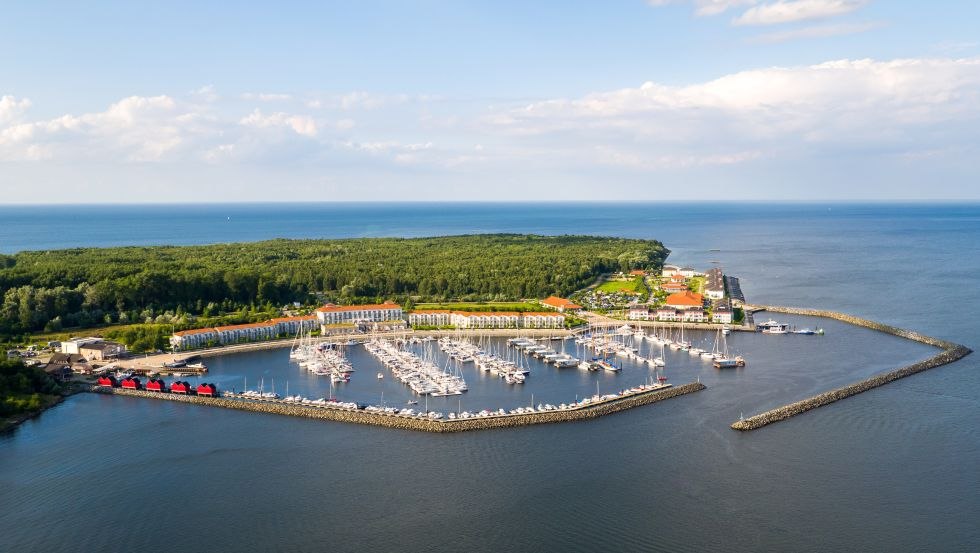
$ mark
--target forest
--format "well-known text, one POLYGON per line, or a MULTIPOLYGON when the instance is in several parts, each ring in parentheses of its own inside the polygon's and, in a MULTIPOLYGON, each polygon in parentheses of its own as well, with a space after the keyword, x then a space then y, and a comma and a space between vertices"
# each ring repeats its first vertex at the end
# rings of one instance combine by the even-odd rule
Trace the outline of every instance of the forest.
POLYGON ((589 236, 554 236, 496 234, 419 238, 369 238, 322 240, 285 240, 207 245, 92 248, 24 252, 0 256, 0 339, 38 330, 57 331, 66 328, 132 323, 183 324, 190 317, 210 318, 232 313, 266 313, 292 301, 309 305, 328 301, 343 304, 392 300, 402 303, 456 301, 506 301, 568 294, 591 283, 603 273, 660 267, 669 252, 659 241, 589 236))
POLYGON ((53 397, 60 393, 60 385, 43 371, 35 367, 28 367, 19 359, 10 359, 2 358, 0 362, 0 418, 21 413, 36 411, 50 404, 53 397))

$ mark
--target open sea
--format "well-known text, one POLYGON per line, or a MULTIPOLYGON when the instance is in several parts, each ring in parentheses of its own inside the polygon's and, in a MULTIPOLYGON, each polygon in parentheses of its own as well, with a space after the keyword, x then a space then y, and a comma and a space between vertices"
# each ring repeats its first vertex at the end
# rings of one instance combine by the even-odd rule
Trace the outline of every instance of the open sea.
MULTIPOLYGON (((980 551, 980 353, 756 431, 740 434, 727 427, 743 412, 746 416, 927 357, 932 348, 833 321, 775 316, 801 326, 822 326, 826 336, 773 336, 733 333, 730 344, 750 361, 745 369, 721 372, 685 355, 668 357, 668 377, 677 385, 700 378, 707 390, 592 421, 450 435, 434 435, 136 399, 80 394, 0 438, 0 550, 5 551, 640 551, 980 551)), ((980 204, 658 203, 400 204, 394 203, 0 207, 0 252, 115 245, 192 244, 286 238, 414 236, 496 232, 610 235, 659 239, 672 251, 669 261, 708 269, 715 262, 740 280, 748 301, 840 310, 978 348, 980 340, 980 204)), ((440 410, 477 409, 534 403, 570 401, 577 395, 642 383, 651 373, 630 364, 617 375, 536 366, 523 389, 485 381, 469 368, 470 393, 429 405, 440 410)), ((213 358, 209 378, 228 388, 261 381, 283 392, 326 395, 330 388, 290 363, 285 349, 213 358)), ((343 400, 403 402, 408 396, 395 380, 374 378, 379 370, 362 348, 350 352, 357 371, 349 387, 334 391, 343 400)), ((711 335, 695 334, 694 340, 709 344, 711 335)))

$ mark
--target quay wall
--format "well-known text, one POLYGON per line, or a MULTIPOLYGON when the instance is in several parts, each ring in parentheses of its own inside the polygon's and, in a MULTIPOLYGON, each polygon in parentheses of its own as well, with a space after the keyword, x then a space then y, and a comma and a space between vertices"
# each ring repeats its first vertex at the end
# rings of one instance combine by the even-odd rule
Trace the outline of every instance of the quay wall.
POLYGON ((758 310, 789 314, 829 318, 879 331, 939 348, 940 352, 926 360, 873 376, 864 380, 829 391, 734 422, 730 427, 736 430, 745 431, 753 430, 780 421, 914 374, 959 360, 972 352, 969 348, 955 343, 924 335, 914 331, 900 328, 838 312, 812 309, 777 306, 756 306, 758 310))
POLYGON ((706 388, 702 383, 697 382, 684 385, 646 392, 606 401, 578 409, 450 420, 434 420, 416 417, 349 409, 310 406, 274 401, 257 401, 227 398, 214 398, 192 395, 170 394, 138 390, 92 387, 89 391, 106 394, 174 401, 264 413, 379 426, 398 429, 440 433, 446 433, 501 428, 510 428, 532 425, 587 420, 695 392, 706 388))
POLYGON ((632 325, 630 326, 677 329, 682 328, 690 330, 699 330, 716 331, 726 326, 732 331, 739 331, 756 332, 756 327, 751 324, 745 324, 737 325, 733 323, 727 325, 720 323, 698 323, 686 322, 664 321, 655 321, 633 320, 624 319, 618 321, 620 325, 627 324, 632 325))

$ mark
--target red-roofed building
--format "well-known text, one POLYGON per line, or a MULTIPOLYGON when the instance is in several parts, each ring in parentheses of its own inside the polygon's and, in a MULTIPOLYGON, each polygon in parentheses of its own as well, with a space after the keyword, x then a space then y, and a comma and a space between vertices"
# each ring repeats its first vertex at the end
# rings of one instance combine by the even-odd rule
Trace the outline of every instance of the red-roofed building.
POLYGON ((665 306, 680 309, 703 308, 704 302, 703 295, 688 291, 672 294, 665 301, 665 306))
POLYGON ((686 285, 682 283, 676 282, 667 282, 661 285, 661 289, 670 294, 681 293, 688 289, 686 285))
POLYGON ((276 329, 276 325, 270 322, 261 322, 259 323, 251 323, 218 327, 214 329, 217 333, 219 342, 223 344, 232 344, 242 342, 246 342, 276 338, 278 334, 276 329))
POLYGON ((198 348, 206 345, 209 343, 219 343, 218 335, 215 328, 201 328, 174 332, 170 339, 171 348, 175 351, 198 348))
POLYGON ((629 273, 630 276, 644 276, 646 275, 646 271, 638 269, 634 270, 631 270, 629 273))
POLYGON ((550 296, 539 303, 545 306, 556 310, 560 312, 573 311, 571 312, 577 311, 583 308, 567 299, 566 299, 555 296, 550 296))

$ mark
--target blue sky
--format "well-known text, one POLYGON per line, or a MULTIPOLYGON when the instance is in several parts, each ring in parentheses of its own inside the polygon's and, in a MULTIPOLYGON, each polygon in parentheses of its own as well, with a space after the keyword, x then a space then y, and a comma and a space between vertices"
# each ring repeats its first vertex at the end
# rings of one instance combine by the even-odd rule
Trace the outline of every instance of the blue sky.
POLYGON ((980 199, 980 154, 980 2, 860 0, 654 0, 625 2, 328 2, 227 3, 171 2, 165 4, 16 2, 5 6, 0 23, 0 192, 4 202, 117 202, 266 200, 775 199, 980 199))

